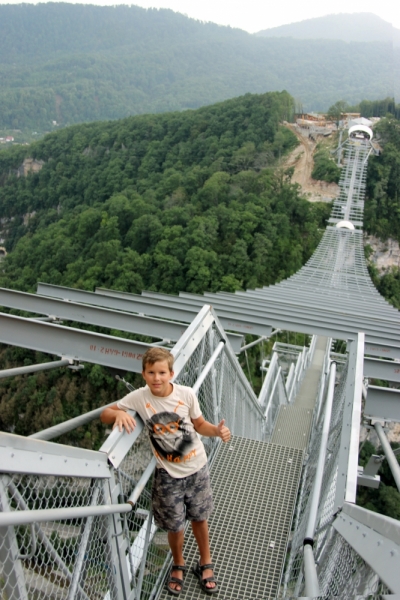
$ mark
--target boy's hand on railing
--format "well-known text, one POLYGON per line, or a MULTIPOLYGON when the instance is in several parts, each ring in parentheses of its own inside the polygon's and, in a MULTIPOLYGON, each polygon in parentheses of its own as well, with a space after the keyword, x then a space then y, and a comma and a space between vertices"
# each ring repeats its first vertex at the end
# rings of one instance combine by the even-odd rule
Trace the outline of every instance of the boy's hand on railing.
POLYGON ((225 420, 223 418, 218 425, 217 428, 218 428, 219 436, 222 440, 223 442, 227 442, 229 441, 231 437, 231 433, 229 429, 225 424, 225 420))
POLYGON ((123 410, 116 411, 115 423, 114 421, 113 429, 118 428, 121 433, 124 427, 126 431, 128 433, 134 432, 133 431, 136 426, 136 422, 133 417, 123 410))

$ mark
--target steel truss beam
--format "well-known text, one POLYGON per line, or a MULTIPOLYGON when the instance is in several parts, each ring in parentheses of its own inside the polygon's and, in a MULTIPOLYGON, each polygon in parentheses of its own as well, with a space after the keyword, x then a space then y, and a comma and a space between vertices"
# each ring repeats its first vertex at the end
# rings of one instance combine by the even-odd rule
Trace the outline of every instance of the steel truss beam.
POLYGON ((364 377, 379 379, 392 382, 400 382, 400 363, 392 361, 370 358, 364 358, 364 377))
MULTIPOLYGON (((362 315, 370 317, 372 312, 376 318, 386 318, 393 321, 395 312, 392 306, 384 300, 380 302, 381 298, 380 296, 378 302, 373 298, 369 299, 365 299, 361 302, 357 297, 351 298, 344 294, 336 295, 333 290, 324 289, 317 289, 312 293, 306 290, 297 289, 296 295, 297 305, 306 303, 310 307, 321 308, 321 301, 325 307, 331 309, 335 312, 353 313, 357 315, 362 315), (341 310, 338 306, 338 299, 346 302, 346 308, 341 310)), ((282 287, 279 291, 279 295, 270 288, 257 289, 244 292, 235 292, 234 297, 245 298, 249 298, 249 302, 281 302, 290 304, 294 303, 293 295, 295 286, 286 289, 282 287)), ((231 297, 227 292, 218 292, 216 297, 227 298, 231 297)))
MULTIPOLYGON (((186 309, 190 307, 197 311, 205 302, 210 302, 218 315, 222 314, 226 317, 231 314, 233 320, 236 315, 247 316, 249 320, 269 323, 277 328, 307 334, 312 334, 346 340, 350 337, 355 337, 359 331, 365 331, 368 341, 378 344, 386 344, 392 340, 394 346, 400 338, 400 325, 390 326, 386 323, 376 322, 376 328, 367 319, 343 318, 322 309, 318 311, 294 305, 290 307, 281 306, 277 302, 275 306, 256 304, 250 306, 246 299, 237 299, 233 296, 225 301, 214 295, 209 294, 202 296, 187 294, 178 297, 152 292, 143 292, 143 296, 139 297, 141 301, 149 301, 161 303, 168 302, 178 310, 180 306, 186 309)), ((134 296, 131 301, 136 304, 137 300, 134 296)))
POLYGON ((186 329, 188 325, 179 323, 152 318, 99 307, 81 304, 70 301, 66 302, 58 299, 0 288, 0 306, 51 316, 58 319, 90 324, 112 329, 139 334, 155 338, 159 338, 177 341, 186 329))
POLYGON ((374 420, 400 422, 400 390, 391 388, 379 387, 369 385, 368 387, 364 410, 364 416, 365 416, 374 420))
MULTIPOLYGON (((327 310, 324 302, 317 307, 313 302, 310 306, 306 301, 302 304, 293 300, 294 290, 292 292, 292 301, 284 300, 277 296, 263 300, 260 298, 254 298, 250 293, 248 298, 234 296, 226 299, 226 300, 209 293, 202 295, 181 294, 178 299, 184 301, 195 299, 201 302, 209 302, 215 307, 221 306, 238 307, 254 307, 254 309, 259 311, 266 310, 274 310, 277 315, 284 315, 288 313, 301 316, 312 308, 312 314, 320 320, 324 319, 328 312, 332 316, 331 320, 334 319, 348 325, 351 332, 355 322, 360 325, 360 330, 374 324, 382 328, 386 328, 389 332, 398 330, 400 336, 400 328, 398 315, 392 314, 391 317, 386 316, 382 318, 378 317, 372 309, 364 317, 356 307, 346 307, 338 308, 336 302, 336 308, 327 310)), ((159 297, 153 292, 142 292, 145 297, 159 297)), ((161 296, 165 299, 165 294, 161 296)))
MULTIPOLYGON (((59 319, 100 326, 105 328, 118 330, 175 342, 181 337, 187 328, 187 324, 148 317, 127 312, 68 301, 11 290, 0 288, 0 305, 25 311, 43 314, 59 319)), ((232 334, 228 334, 229 340, 235 352, 240 352, 243 336, 232 334)))
POLYGON ((395 346, 395 345, 391 346, 386 344, 374 344, 370 342, 365 344, 365 354, 372 356, 381 357, 388 359, 400 359, 400 345, 395 346))
MULTIPOLYGON (((56 286, 44 283, 38 283, 37 290, 39 294, 93 305, 106 307, 116 310, 156 316, 161 318, 174 319, 185 322, 190 323, 205 303, 198 307, 188 305, 172 303, 172 296, 168 296, 167 302, 160 302, 137 295, 117 291, 114 296, 110 294, 104 295, 60 286, 56 286)), ((218 317, 224 329, 232 330, 244 334, 250 334, 270 336, 272 328, 263 321, 255 319, 248 319, 238 314, 231 314, 227 312, 227 316, 219 312, 218 317)))
POLYGON ((42 441, 6 433, 0 432, 0 472, 25 473, 41 475, 100 478, 110 478, 107 455, 100 452, 42 441))
POLYGON ((62 326, 4 314, 0 313, 0 342, 47 353, 78 361, 82 361, 115 368, 124 371, 141 373, 142 369, 141 359, 144 352, 152 346, 148 344, 62 326))

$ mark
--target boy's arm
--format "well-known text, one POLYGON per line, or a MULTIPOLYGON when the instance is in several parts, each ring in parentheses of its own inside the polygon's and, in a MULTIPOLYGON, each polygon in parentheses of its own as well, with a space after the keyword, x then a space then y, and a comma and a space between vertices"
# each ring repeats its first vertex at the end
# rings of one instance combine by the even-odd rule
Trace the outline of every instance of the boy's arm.
POLYGON ((220 437, 224 442, 228 442, 231 436, 229 428, 225 426, 225 420, 223 419, 218 425, 214 425, 211 423, 205 420, 203 416, 197 418, 192 420, 193 425, 197 433, 203 436, 208 437, 220 437))
POLYGON ((117 405, 113 405, 105 409, 104 409, 100 416, 101 421, 105 424, 113 424, 113 429, 118 426, 120 433, 124 427, 128 434, 133 431, 136 425, 135 419, 124 410, 119 409, 117 405))

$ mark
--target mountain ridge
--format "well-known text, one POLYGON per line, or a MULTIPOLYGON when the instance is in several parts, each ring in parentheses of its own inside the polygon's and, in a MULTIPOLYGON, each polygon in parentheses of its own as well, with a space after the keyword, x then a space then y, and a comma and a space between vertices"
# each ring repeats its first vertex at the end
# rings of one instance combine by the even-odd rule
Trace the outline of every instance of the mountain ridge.
POLYGON ((360 13, 339 13, 326 15, 322 17, 318 17, 263 30, 253 34, 260 37, 292 37, 298 39, 323 39, 340 40, 348 42, 374 42, 372 41, 392 43, 396 46, 400 46, 400 29, 395 28, 388 22, 372 13, 366 12, 360 13))
POLYGON ((34 5, 0 5, 2 32, 0 39, 0 129, 27 129, 44 132, 75 123, 123 118, 130 115, 192 109, 245 94, 287 90, 304 110, 325 110, 340 98, 353 105, 364 99, 373 100, 393 95, 393 55, 391 46, 383 42, 346 42, 334 40, 299 40, 292 38, 269 38, 253 35, 241 30, 193 20, 167 9, 145 9, 133 6, 102 7, 90 5, 49 3, 34 5))

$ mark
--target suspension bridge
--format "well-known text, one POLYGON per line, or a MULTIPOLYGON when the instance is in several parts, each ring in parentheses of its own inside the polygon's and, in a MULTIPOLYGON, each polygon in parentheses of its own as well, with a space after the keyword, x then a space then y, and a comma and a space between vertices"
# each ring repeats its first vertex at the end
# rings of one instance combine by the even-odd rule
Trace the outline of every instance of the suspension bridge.
MULTIPOLYGON (((374 456, 363 470, 358 463, 361 424, 376 432, 397 485, 400 490, 400 468, 386 436, 388 425, 400 419, 400 314, 379 295, 369 277, 363 251, 363 215, 367 161, 372 149, 372 133, 358 132, 344 143, 340 193, 334 202, 328 226, 314 255, 298 273, 277 285, 244 292, 173 296, 150 292, 137 295, 97 288, 95 293, 38 283, 37 295, 0 289, 0 305, 32 313, 32 319, 0 313, 0 342, 47 352, 59 360, 0 372, 0 378, 54 368, 79 368, 81 362, 95 363, 125 372, 141 372, 141 354, 152 345, 66 326, 63 321, 95 325, 147 336, 170 348, 175 357, 175 380, 196 389, 205 418, 216 423, 224 417, 234 436, 227 445, 212 438, 205 440, 211 471, 216 509, 210 521, 211 546, 220 588, 219 597, 225 600, 264 600, 277 598, 394 597, 400 593, 400 522, 356 505, 357 484, 378 488, 381 457, 374 456), (271 358, 262 362, 263 385, 257 398, 236 357, 244 349, 244 333, 258 336, 255 344, 271 337, 278 329, 305 334, 310 343, 304 346, 275 342, 271 358), (371 378, 386 382, 386 387, 370 385, 371 378)), ((51 441, 98 418, 102 408, 27 437, 0 432, 0 592, 2 600, 54 599, 105 600, 155 600, 169 597, 163 584, 171 563, 165 532, 157 530, 151 515, 150 486, 155 463, 140 419, 133 435, 113 430, 98 452, 51 441)), ((180 598, 195 600, 204 596, 195 578, 188 574, 180 598)), ((195 542, 188 530, 186 537, 186 561, 191 566, 197 559, 195 542)))

